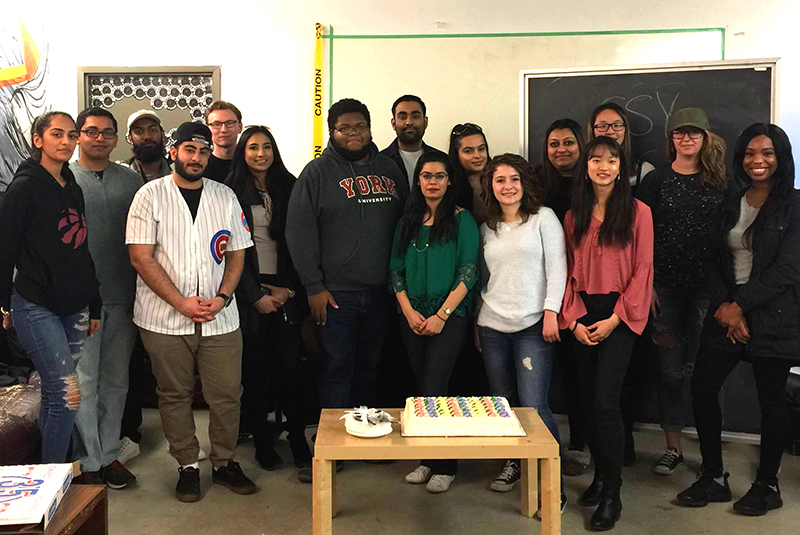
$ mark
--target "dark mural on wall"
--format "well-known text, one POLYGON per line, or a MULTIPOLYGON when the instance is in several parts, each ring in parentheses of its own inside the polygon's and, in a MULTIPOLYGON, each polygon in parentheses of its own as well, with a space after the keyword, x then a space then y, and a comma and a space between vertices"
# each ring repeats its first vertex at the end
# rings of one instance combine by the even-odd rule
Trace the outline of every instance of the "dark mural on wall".
POLYGON ((34 118, 48 109, 45 102, 45 81, 48 69, 47 64, 48 44, 36 40, 20 17, 16 22, 10 16, 7 24, 0 25, 0 196, 8 186, 18 165, 29 155, 29 129, 34 118))

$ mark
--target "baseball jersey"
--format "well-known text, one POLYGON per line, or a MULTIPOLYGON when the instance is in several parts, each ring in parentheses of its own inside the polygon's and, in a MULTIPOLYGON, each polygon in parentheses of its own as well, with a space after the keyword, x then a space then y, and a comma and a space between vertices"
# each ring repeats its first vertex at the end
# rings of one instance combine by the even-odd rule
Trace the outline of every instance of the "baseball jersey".
MULTIPOLYGON (((233 191, 223 184, 203 177, 203 191, 195 221, 171 174, 143 185, 136 194, 129 210, 126 231, 126 244, 143 244, 154 245, 154 257, 181 294, 186 297, 197 295, 206 300, 218 294, 225 268, 225 250, 237 251, 253 245, 245 216, 233 191)), ((145 330, 168 335, 192 335, 195 331, 195 324, 192 319, 184 316, 150 289, 139 275, 137 282, 134 310, 134 323, 145 330)), ((201 323, 201 336, 215 336, 235 331, 239 326, 238 306, 232 303, 217 314, 213 321, 201 323)))

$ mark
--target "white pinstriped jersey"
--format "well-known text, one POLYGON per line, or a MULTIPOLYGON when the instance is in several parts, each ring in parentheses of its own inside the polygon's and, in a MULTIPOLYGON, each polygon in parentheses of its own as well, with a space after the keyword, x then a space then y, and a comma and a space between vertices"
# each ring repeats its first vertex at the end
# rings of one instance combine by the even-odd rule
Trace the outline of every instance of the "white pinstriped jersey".
MULTIPOLYGON (((154 257, 181 294, 186 297, 197 295, 204 299, 213 298, 219 291, 225 268, 224 252, 244 249, 253 245, 245 216, 233 191, 223 184, 203 177, 203 189, 195 221, 171 174, 146 184, 139 189, 129 209, 126 232, 126 244, 154 244, 154 257)), ((134 323, 141 328, 157 333, 171 335, 192 335, 196 324, 154 293, 141 278, 137 277, 136 299, 134 307, 134 323)), ((200 324, 202 336, 220 335, 234 331, 240 326, 237 305, 233 302, 218 313, 213 321, 200 324)))

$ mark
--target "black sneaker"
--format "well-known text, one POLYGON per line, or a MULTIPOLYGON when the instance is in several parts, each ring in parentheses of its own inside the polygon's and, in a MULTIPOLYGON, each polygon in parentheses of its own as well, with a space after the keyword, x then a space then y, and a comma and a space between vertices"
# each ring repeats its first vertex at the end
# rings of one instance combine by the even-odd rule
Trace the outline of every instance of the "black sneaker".
POLYGON ((182 502, 196 502, 201 499, 200 480, 200 474, 199 469, 192 467, 183 468, 179 466, 179 480, 176 487, 175 493, 178 500, 182 502))
POLYGON ((687 489, 677 495, 677 501, 679 505, 690 507, 703 507, 712 502, 720 503, 732 501, 732 496, 728 481, 729 474, 727 472, 723 474, 724 481, 724 485, 719 484, 711 477, 702 473, 698 475, 697 481, 687 489))
POLYGON ((264 470, 270 471, 274 471, 283 464, 283 460, 271 444, 256 447, 255 454, 255 459, 264 470))
POLYGON ((258 488, 253 481, 246 477, 241 469, 240 465, 234 461, 229 461, 227 465, 213 469, 212 476, 212 482, 223 485, 235 493, 245 495, 257 492, 258 488))
POLYGON ((115 460, 108 466, 101 468, 100 476, 104 482, 109 488, 116 489, 122 489, 133 485, 137 480, 134 474, 127 470, 122 463, 117 460, 115 460))
POLYGON ((741 499, 734 503, 733 507, 738 512, 747 516, 762 516, 771 510, 777 509, 783 506, 780 490, 777 483, 774 486, 760 481, 755 481, 747 493, 741 499))
POLYGON ((501 472, 494 480, 491 484, 491 489, 498 492, 507 492, 512 490, 520 480, 521 476, 521 471, 519 463, 513 460, 507 460, 501 472))
POLYGON ((680 453, 674 448, 668 448, 666 451, 658 462, 653 468, 654 473, 661 475, 672 475, 679 464, 681 464, 684 460, 682 453, 680 453))

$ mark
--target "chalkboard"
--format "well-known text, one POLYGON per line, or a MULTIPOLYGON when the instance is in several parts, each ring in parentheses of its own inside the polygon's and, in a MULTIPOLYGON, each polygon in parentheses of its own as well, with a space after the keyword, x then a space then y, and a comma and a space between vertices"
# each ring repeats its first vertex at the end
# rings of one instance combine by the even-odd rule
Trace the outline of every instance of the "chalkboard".
POLYGON ((585 126, 593 109, 601 103, 614 102, 627 109, 634 157, 652 162, 656 167, 669 163, 666 152, 668 118, 678 109, 692 106, 702 108, 709 117, 711 131, 721 136, 728 145, 727 161, 730 168, 732 160, 732 148, 740 132, 753 122, 775 122, 774 96, 776 59, 744 62, 721 61, 708 63, 623 69, 544 73, 533 71, 521 72, 523 95, 523 153, 533 162, 540 162, 544 131, 554 120, 565 117, 574 119, 585 126))

